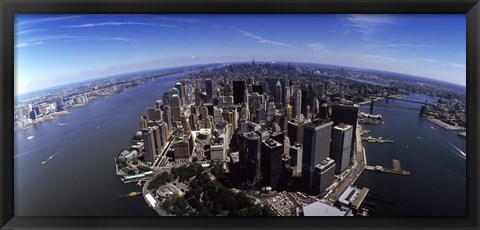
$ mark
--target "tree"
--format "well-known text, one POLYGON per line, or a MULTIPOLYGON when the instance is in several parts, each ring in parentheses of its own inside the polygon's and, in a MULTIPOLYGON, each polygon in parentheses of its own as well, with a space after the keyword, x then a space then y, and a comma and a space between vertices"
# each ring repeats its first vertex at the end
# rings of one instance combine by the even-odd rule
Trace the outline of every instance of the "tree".
POLYGON ((136 157, 132 159, 132 163, 135 165, 137 165, 139 161, 138 158, 137 159, 136 157))

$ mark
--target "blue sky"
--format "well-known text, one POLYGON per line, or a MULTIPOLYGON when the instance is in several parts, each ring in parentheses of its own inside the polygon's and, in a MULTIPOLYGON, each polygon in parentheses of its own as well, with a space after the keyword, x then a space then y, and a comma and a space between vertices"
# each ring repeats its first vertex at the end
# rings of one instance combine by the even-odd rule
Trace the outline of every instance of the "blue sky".
POLYGON ((329 64, 383 70, 421 76, 466 85, 466 15, 15 15, 15 95, 21 94, 40 89, 71 82, 141 70, 217 62, 246 61, 281 61, 329 64))

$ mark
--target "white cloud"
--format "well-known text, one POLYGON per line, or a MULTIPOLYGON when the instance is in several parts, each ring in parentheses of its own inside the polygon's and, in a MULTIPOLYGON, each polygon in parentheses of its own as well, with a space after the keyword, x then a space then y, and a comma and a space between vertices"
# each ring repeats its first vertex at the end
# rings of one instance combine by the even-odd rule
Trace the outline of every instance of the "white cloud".
POLYGON ((22 48, 30 46, 40 45, 42 44, 46 44, 46 41, 53 40, 72 39, 76 38, 75 36, 61 35, 57 36, 52 36, 36 38, 26 40, 15 44, 15 48, 22 48))
POLYGON ((270 44, 275 45, 287 47, 291 47, 290 45, 283 43, 263 38, 252 33, 247 31, 236 28, 231 28, 235 30, 240 34, 246 37, 252 38, 256 40, 257 42, 262 43, 270 44))
POLYGON ((110 40, 111 41, 115 41, 132 42, 137 42, 138 40, 126 38, 120 37, 101 37, 97 38, 92 38, 96 40, 106 41, 110 40))
POLYGON ((348 23, 347 22, 347 27, 351 28, 359 32, 366 37, 368 37, 380 27, 385 25, 389 25, 398 24, 396 19, 394 17, 387 15, 367 15, 355 14, 353 15, 348 15, 346 19, 347 19, 348 23))
POLYGON ((369 61, 387 63, 414 63, 414 62, 410 60, 406 60, 400 59, 384 56, 369 54, 354 54, 356 59, 361 59, 369 61))
POLYGON ((325 50, 326 46, 324 43, 310 43, 305 45, 314 51, 318 51, 325 50))
POLYGON ((83 16, 75 15, 73 16, 67 16, 53 17, 41 18, 37 19, 25 20, 20 22, 15 25, 17 27, 24 26, 30 24, 34 24, 46 22, 55 21, 59 21, 73 19, 81 18, 83 16))
POLYGON ((33 42, 29 43, 27 42, 19 43, 15 45, 15 48, 22 48, 32 46, 44 44, 44 42, 43 41, 39 41, 37 42, 33 42))
POLYGON ((466 65, 465 64, 457 63, 447 63, 447 65, 455 68, 466 69, 466 65))
POLYGON ((179 26, 174 25, 164 24, 160 24, 161 27, 172 28, 176 28, 179 26))
POLYGON ((389 44, 370 44, 365 46, 368 47, 395 47, 393 48, 402 47, 407 47, 420 48, 424 47, 425 48, 432 47, 432 46, 424 44, 401 44, 391 43, 389 44))
POLYGON ((427 62, 434 63, 437 61, 435 60, 426 58, 416 57, 414 59, 423 61, 427 62))
POLYGON ((15 33, 15 35, 19 35, 31 33, 38 32, 46 31, 46 29, 24 29, 26 30, 22 30, 15 33))
POLYGON ((86 28, 91 27, 108 26, 113 26, 132 25, 136 25, 153 26, 157 24, 148 23, 134 22, 103 22, 101 23, 90 23, 75 25, 66 26, 62 26, 62 27, 69 28, 86 28))

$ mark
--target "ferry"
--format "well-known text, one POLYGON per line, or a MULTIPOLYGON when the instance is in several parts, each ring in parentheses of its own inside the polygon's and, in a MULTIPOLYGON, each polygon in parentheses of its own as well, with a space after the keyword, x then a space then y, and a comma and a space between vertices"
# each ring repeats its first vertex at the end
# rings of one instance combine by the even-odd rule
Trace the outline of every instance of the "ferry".
POLYGON ((128 194, 131 198, 132 197, 140 194, 143 192, 132 192, 128 194))

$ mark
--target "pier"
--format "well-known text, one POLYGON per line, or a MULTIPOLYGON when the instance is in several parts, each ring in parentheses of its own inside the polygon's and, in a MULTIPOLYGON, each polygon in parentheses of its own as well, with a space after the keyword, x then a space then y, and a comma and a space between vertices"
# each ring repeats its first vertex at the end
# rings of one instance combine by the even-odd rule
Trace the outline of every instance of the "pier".
POLYGON ((394 174, 401 175, 409 176, 410 175, 410 171, 404 170, 401 169, 400 162, 398 159, 393 159, 393 169, 387 168, 385 168, 381 166, 370 166, 366 165, 365 168, 367 170, 381 172, 394 174))

